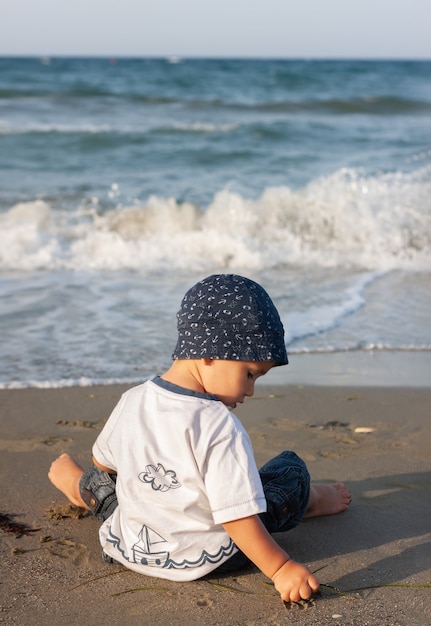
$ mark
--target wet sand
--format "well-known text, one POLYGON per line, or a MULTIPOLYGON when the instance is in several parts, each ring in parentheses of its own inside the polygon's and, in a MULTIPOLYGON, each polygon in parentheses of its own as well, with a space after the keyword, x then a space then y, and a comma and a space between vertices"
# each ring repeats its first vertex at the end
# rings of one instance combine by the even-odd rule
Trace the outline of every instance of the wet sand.
POLYGON ((36 624, 74 624, 215 625, 367 625, 422 626, 431 623, 431 389, 362 387, 258 386, 256 396, 236 411, 250 433, 259 466, 283 449, 293 449, 304 458, 315 481, 344 480, 354 495, 350 510, 340 515, 308 520, 292 532, 275 536, 294 558, 307 564, 318 576, 322 584, 321 594, 306 606, 285 607, 267 578, 253 567, 233 575, 181 584, 145 577, 120 567, 102 563, 97 521, 68 506, 64 497, 49 482, 46 475, 51 461, 64 450, 75 456, 84 466, 89 463, 93 441, 126 385, 73 388, 0 390, 1 543, 0 623, 25 625, 36 624))

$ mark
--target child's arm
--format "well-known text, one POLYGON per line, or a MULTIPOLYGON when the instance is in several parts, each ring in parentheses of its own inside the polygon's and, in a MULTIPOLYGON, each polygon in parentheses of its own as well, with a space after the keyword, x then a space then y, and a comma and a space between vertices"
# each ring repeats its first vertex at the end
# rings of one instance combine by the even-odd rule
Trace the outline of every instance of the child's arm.
POLYGON ((319 587, 319 583, 315 576, 311 574, 306 567, 290 559, 289 555, 280 547, 268 532, 258 516, 256 515, 225 523, 223 527, 238 547, 265 575, 272 579, 283 600, 297 602, 301 599, 308 599, 319 587))

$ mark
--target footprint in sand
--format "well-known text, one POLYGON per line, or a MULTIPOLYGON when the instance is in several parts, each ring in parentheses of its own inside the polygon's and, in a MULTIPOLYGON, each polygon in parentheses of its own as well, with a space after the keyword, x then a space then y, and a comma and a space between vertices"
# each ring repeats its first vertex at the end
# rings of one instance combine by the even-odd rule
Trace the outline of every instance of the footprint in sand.
POLYGON ((25 440, 10 440, 0 439, 0 451, 17 452, 27 452, 45 446, 54 446, 63 445, 72 441, 72 438, 64 438, 47 436, 49 437, 36 437, 25 440))
POLYGON ((84 420, 76 420, 72 421, 66 420, 60 420, 55 423, 58 425, 70 427, 84 428, 91 429, 102 429, 103 426, 106 420, 93 422, 84 420))
POLYGON ((46 548, 50 554, 71 560, 76 564, 81 564, 89 562, 89 552, 87 546, 84 544, 78 543, 64 537, 62 537, 47 544, 46 548))

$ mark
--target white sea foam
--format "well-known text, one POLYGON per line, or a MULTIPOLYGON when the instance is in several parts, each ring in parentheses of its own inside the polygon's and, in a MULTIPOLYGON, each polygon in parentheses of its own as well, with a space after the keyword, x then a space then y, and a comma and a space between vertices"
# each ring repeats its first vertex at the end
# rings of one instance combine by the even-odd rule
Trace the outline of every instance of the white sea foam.
POLYGON ((38 134, 56 133, 68 135, 73 134, 93 135, 101 133, 117 135, 133 133, 158 132, 180 131, 180 132, 209 134, 216 133, 229 133, 236 129, 241 125, 238 123, 215 123, 198 121, 192 122, 171 121, 168 125, 161 126, 155 123, 151 123, 145 119, 140 119, 132 123, 125 124, 123 121, 113 123, 51 123, 35 122, 26 120, 21 122, 12 124, 4 120, 0 119, 0 135, 24 135, 29 133, 38 134))
POLYGON ((341 170, 330 176, 317 179, 304 188, 295 191, 287 187, 267 188, 258 199, 249 199, 228 190, 219 191, 208 207, 198 207, 188 202, 180 203, 171 198, 150 197, 146 203, 124 206, 102 212, 99 206, 79 207, 73 212, 63 210, 39 200, 16 205, 0 216, 0 267, 9 270, 101 269, 105 270, 138 269, 142 271, 162 270, 168 267, 180 269, 245 268, 257 271, 286 265, 332 267, 353 267, 379 271, 397 268, 428 271, 431 264, 431 185, 429 168, 409 174, 386 174, 367 176, 353 170, 341 170))
POLYGON ((216 124, 208 122, 197 122, 191 123, 177 122, 173 122, 173 128, 177 130, 188 132, 207 133, 226 132, 230 132, 238 128, 241 124, 236 123, 216 124))
MULTIPOLYGON (((29 121, 19 125, 6 123, 6 121, 0 120, 0 135, 22 135, 30 133, 39 134, 53 133, 66 134, 76 134, 74 133, 88 134, 107 133, 113 131, 112 127, 107 124, 95 124, 89 123, 69 124, 33 122, 29 121)), ((123 129, 123 132, 127 132, 132 129, 123 129)))
MULTIPOLYGON (((339 294, 338 301, 317 306, 309 306, 306 311, 292 311, 284 315, 282 320, 286 331, 285 340, 288 345, 298 339, 303 339, 311 335, 316 335, 327 331, 333 328, 342 321, 345 317, 358 311, 363 305, 365 301, 363 294, 364 289, 382 274, 378 272, 361 275, 351 282, 344 292, 339 294)), ((333 351, 333 347, 324 349, 328 351, 333 351)))

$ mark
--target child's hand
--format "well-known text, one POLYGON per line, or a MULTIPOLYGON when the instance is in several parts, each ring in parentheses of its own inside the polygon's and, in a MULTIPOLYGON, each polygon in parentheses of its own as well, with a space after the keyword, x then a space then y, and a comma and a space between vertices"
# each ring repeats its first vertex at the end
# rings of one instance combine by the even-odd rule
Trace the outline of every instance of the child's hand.
POLYGON ((319 582, 315 576, 304 566, 292 560, 288 560, 272 577, 275 587, 280 594, 282 599, 287 602, 298 602, 302 599, 306 600, 310 598, 312 594, 318 590, 319 586, 319 582))

